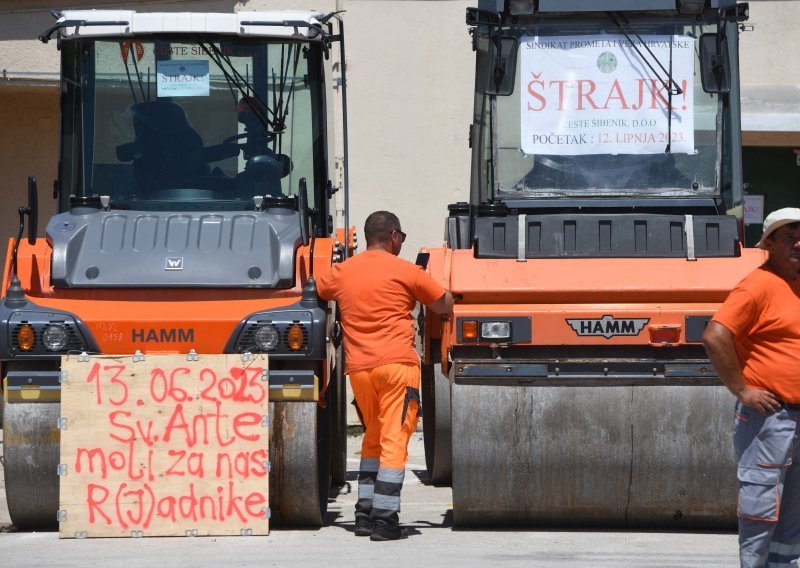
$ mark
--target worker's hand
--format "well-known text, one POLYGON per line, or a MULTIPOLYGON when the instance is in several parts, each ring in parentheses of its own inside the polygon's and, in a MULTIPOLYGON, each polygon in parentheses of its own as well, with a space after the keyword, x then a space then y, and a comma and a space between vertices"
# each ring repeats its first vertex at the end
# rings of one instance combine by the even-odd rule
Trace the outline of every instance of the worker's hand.
POLYGON ((746 386, 737 397, 743 405, 755 408, 760 414, 765 415, 775 411, 781 406, 780 402, 773 393, 760 389, 746 386))

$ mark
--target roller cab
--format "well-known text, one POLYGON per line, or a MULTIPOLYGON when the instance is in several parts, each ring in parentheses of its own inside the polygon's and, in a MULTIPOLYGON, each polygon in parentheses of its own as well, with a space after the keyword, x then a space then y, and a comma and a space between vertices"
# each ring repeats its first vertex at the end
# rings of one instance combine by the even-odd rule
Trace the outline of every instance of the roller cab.
POLYGON ((728 528, 735 526, 735 461, 728 433, 734 399, 720 382, 701 345, 701 333, 732 287, 765 260, 762 251, 743 249, 737 25, 747 17, 747 4, 704 2, 540 1, 483 2, 466 14, 476 56, 470 201, 448 206, 444 248, 430 250, 429 271, 457 296, 453 315, 444 319, 426 313, 423 382, 427 465, 434 483, 452 483, 455 524, 728 528))
POLYGON ((343 483, 345 474, 344 383, 335 305, 318 300, 313 278, 350 253, 352 238, 335 217, 334 132, 330 54, 343 43, 342 23, 335 15, 308 11, 216 13, 141 13, 123 10, 64 11, 40 39, 57 42, 61 59, 61 112, 59 172, 53 191, 59 213, 45 222, 44 235, 37 235, 37 183, 31 176, 27 207, 20 208, 20 234, 10 242, 0 305, 0 358, 3 370, 3 417, 6 484, 11 521, 21 529, 40 529, 56 524, 60 359, 69 354, 232 353, 247 358, 269 356, 270 380, 272 518, 283 524, 319 526, 324 518, 330 482, 343 483))

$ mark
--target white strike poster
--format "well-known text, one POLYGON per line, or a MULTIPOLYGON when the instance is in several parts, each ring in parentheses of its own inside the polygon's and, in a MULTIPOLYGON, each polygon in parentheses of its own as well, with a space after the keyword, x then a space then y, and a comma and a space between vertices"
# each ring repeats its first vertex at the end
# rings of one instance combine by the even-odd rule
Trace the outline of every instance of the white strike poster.
POLYGON ((209 64, 207 60, 159 60, 157 64, 157 97, 181 96, 209 96, 209 64))
POLYGON ((669 137, 669 125, 667 79, 671 60, 672 74, 671 153, 692 153, 694 149, 693 85, 695 39, 690 37, 662 35, 628 39, 623 35, 604 34, 593 36, 527 36, 520 39, 521 149, 526 154, 584 155, 589 154, 652 154, 665 152, 669 137))

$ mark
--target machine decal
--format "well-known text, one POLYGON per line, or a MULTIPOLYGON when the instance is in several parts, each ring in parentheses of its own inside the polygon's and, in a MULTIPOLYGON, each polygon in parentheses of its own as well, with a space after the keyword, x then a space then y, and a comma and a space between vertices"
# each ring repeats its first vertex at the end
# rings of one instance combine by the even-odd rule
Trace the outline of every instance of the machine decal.
POLYGON ((593 319, 566 319, 567 323, 571 326, 578 336, 601 336, 607 339, 616 336, 637 336, 649 321, 649 318, 623 318, 617 319, 610 315, 605 315, 601 318, 593 319))
POLYGON ((137 62, 142 60, 144 56, 144 47, 140 41, 132 41, 128 40, 121 43, 120 48, 121 52, 121 56, 125 64, 129 63, 128 62, 129 55, 131 51, 135 52, 135 57, 137 62))
POLYGON ((131 330, 131 342, 136 343, 161 342, 162 343, 187 342, 191 342, 195 340, 194 333, 194 329, 172 328, 158 328, 160 329, 152 328, 148 329, 142 328, 131 330))
POLYGON ((167 257, 165 263, 165 270, 183 270, 183 257, 167 257))

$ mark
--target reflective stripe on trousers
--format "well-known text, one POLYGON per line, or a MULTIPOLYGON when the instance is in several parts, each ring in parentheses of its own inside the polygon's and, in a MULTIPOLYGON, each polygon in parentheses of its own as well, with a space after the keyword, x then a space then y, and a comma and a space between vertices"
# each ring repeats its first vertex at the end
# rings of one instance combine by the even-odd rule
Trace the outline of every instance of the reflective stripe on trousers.
POLYGON ((370 517, 371 513, 375 487, 375 483, 379 467, 379 460, 376 458, 362 458, 360 464, 358 479, 358 498, 355 507, 356 511, 355 517, 370 517))
POLYGON ((800 411, 782 408, 764 417, 756 410, 737 402, 734 421, 734 445, 739 461, 737 475, 739 482, 739 491, 737 512, 739 517, 740 562, 742 568, 783 567, 796 567, 800 551, 800 456, 797 427, 800 411))

